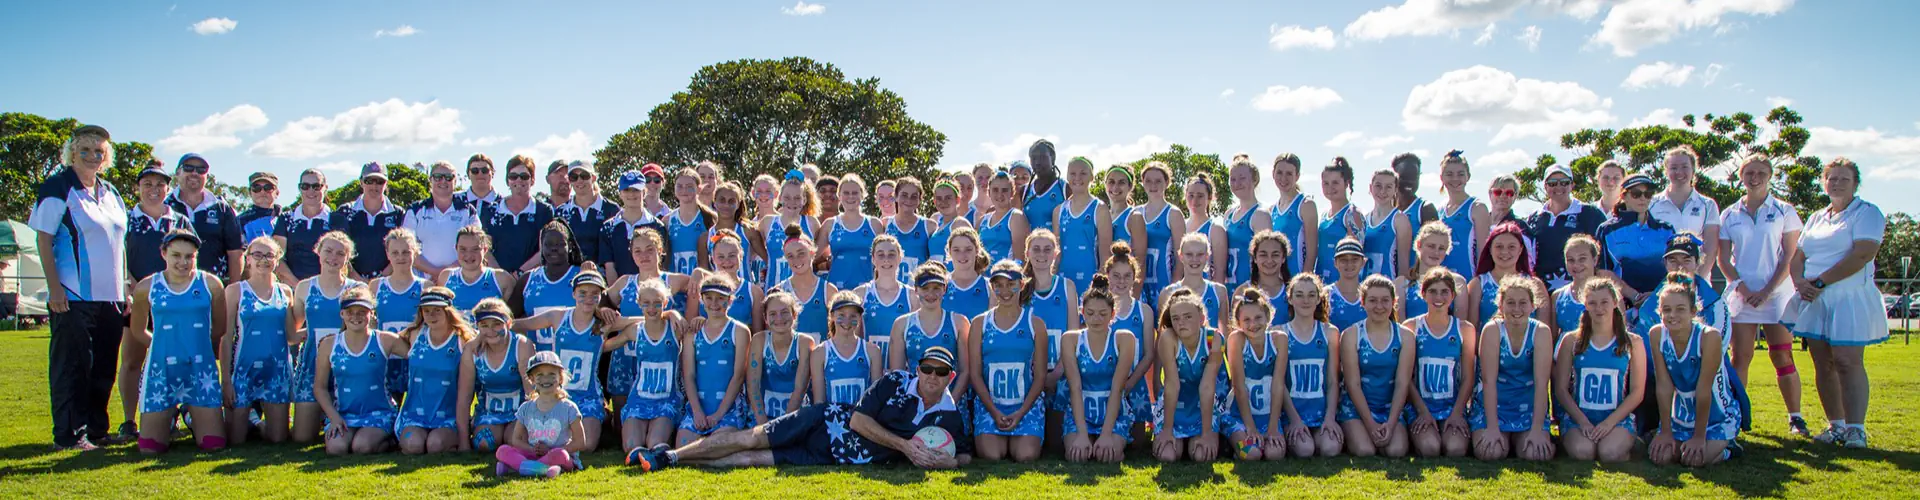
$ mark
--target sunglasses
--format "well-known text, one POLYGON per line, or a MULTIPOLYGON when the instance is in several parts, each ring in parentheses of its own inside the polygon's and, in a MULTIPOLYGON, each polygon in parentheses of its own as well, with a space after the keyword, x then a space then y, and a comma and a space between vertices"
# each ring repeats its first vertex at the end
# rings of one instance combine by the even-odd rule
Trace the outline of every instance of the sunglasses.
POLYGON ((1490 189, 1489 192, 1492 197, 1512 197, 1517 195, 1517 191, 1512 189, 1490 189))
POLYGON ((312 183, 302 182, 298 184, 298 188, 303 191, 324 189, 325 185, 322 183, 312 183))
POLYGON ((1551 181, 1546 181, 1545 184, 1548 187, 1566 187, 1574 183, 1570 180, 1553 180, 1551 181))
POLYGON ((366 179, 362 179, 360 182, 364 185, 383 185, 387 184, 387 180, 382 178, 370 178, 366 179))
POLYGON ((430 175, 430 179, 434 181, 452 181, 457 177, 453 174, 449 173, 437 173, 430 175))
POLYGON ((923 374, 939 377, 946 377, 952 373, 952 368, 943 366, 923 365, 918 367, 919 372, 923 374))
POLYGON ((269 191, 275 189, 275 185, 264 183, 251 184, 250 188, 252 192, 257 193, 269 191))
POLYGON ((470 175, 484 175, 490 173, 491 171, 490 169, 482 167, 483 168, 471 168, 466 172, 470 175))
POLYGON ((180 170, 184 173, 205 174, 209 172, 209 166, 202 164, 197 165, 195 164, 184 164, 180 166, 180 170))
POLYGON ((534 177, 529 173, 511 173, 506 176, 509 181, 521 181, 530 180, 534 177))
POLYGON ((592 174, 582 173, 571 173, 567 176, 570 181, 579 181, 592 179, 592 174))
POLYGON ((650 184, 660 184, 664 183, 664 178, 657 176, 649 176, 645 178, 645 183, 650 184))
POLYGON ((1653 195, 1651 190, 1637 190, 1629 190, 1625 193, 1627 197, 1634 198, 1649 198, 1653 195))

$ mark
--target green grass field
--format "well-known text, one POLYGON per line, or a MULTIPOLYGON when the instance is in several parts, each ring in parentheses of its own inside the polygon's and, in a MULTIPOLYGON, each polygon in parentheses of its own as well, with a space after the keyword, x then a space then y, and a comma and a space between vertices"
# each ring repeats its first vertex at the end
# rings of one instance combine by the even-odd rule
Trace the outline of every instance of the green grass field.
MULTIPOLYGON (((1913 374, 1920 370, 1920 347, 1903 345, 1899 339, 1867 350, 1873 381, 1872 450, 1842 450, 1785 435, 1784 416, 1771 376, 1752 383, 1758 426, 1743 438, 1750 453, 1740 460, 1706 471, 1654 466, 1644 461, 1607 467, 1565 460, 1542 464, 1443 459, 1319 459, 1253 464, 1230 463, 1162 465, 1143 459, 1116 465, 1073 465, 1051 458, 1032 465, 987 464, 956 471, 925 472, 909 468, 801 467, 720 471, 683 468, 645 476, 618 466, 620 454, 608 450, 586 457, 591 469, 552 481, 493 478, 490 455, 330 457, 316 447, 255 444, 210 455, 181 449, 157 460, 144 458, 127 445, 84 454, 50 451, 46 364, 46 331, 0 332, 0 394, 0 496, 36 498, 307 497, 518 496, 545 493, 575 497, 620 495, 647 498, 703 498, 715 495, 809 498, 892 497, 944 498, 958 496, 1120 498, 1180 496, 1239 497, 1297 496, 1476 497, 1833 497, 1866 498, 1920 497, 1920 390, 1913 374)), ((1823 426, 1809 375, 1805 380, 1810 421, 1823 426)), ((1755 373, 1771 372, 1764 358, 1756 361, 1755 373)), ((1811 367, 1803 353, 1799 366, 1811 367)))

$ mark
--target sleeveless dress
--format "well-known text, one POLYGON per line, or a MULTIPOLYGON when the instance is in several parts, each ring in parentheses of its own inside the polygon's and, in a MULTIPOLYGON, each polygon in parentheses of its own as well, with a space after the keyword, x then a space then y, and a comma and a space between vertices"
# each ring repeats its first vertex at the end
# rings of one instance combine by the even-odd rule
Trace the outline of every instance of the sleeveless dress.
POLYGON ((1317 232, 1317 239, 1318 245, 1317 254, 1316 273, 1322 277, 1323 281, 1331 282, 1338 280, 1338 273, 1334 266, 1336 248, 1340 240, 1349 236, 1349 231, 1346 221, 1354 207, 1350 202, 1348 205, 1333 213, 1324 215, 1318 223, 1317 232))
POLYGON ((1442 422, 1451 417, 1456 398, 1464 389, 1459 386, 1459 371, 1461 362, 1464 358, 1462 334, 1458 318, 1450 318, 1446 332, 1436 335, 1429 327, 1426 320, 1417 321, 1415 387, 1420 398, 1435 421, 1442 422))
POLYGON ((1170 262, 1173 255, 1173 244, 1169 217, 1172 211, 1172 204, 1165 204, 1159 213, 1145 218, 1145 245, 1134 245, 1143 264, 1145 273, 1142 283, 1143 298, 1152 304, 1158 304, 1163 287, 1172 283, 1172 270, 1170 262))
MULTIPOLYGON (((1141 300, 1131 300, 1131 307, 1123 306, 1116 308, 1115 317, 1110 327, 1114 332, 1125 331, 1133 333, 1137 342, 1132 365, 1138 368, 1143 363, 1149 348, 1150 329, 1154 320, 1145 311, 1145 303, 1141 300)), ((1153 416, 1151 397, 1146 378, 1142 379, 1127 390, 1127 411, 1131 413, 1130 420, 1138 422, 1150 422, 1153 416)))
POLYGON ((825 279, 841 290, 851 290, 873 279, 874 269, 871 261, 873 242, 877 235, 871 223, 863 215, 860 227, 850 229, 843 226, 838 216, 832 219, 828 240, 831 257, 831 264, 825 279))
POLYGON ((800 368, 797 354, 802 336, 795 334, 790 340, 787 348, 782 352, 776 352, 769 334, 769 340, 763 347, 761 355, 760 385, 762 390, 762 407, 765 418, 771 420, 786 414, 787 404, 792 400, 795 387, 795 380, 800 368))
MULTIPOLYGON (((957 328, 954 322, 952 312, 942 310, 942 320, 935 330, 930 331, 923 326, 920 315, 914 312, 908 320, 903 331, 904 353, 906 362, 917 367, 917 363, 927 350, 933 347, 943 347, 951 353, 959 353, 957 328)), ((956 380, 965 380, 963 370, 956 370, 956 380)), ((904 366, 899 369, 908 369, 904 366)))
POLYGON ((871 365, 874 361, 868 357, 865 341, 857 342, 853 354, 845 354, 831 339, 824 342, 827 351, 823 364, 822 384, 826 387, 826 400, 821 403, 853 405, 859 403, 860 398, 871 383, 871 365))
POLYGON ((597 330, 598 322, 591 320, 583 325, 574 320, 574 315, 570 309, 562 318, 555 330, 555 346, 554 350, 570 375, 565 386, 569 399, 579 407, 581 418, 605 420, 606 412, 598 369, 605 339, 597 330))
POLYGON ((990 306, 990 300, 987 279, 984 275, 976 275, 973 282, 964 286, 956 280, 950 284, 942 300, 942 308, 960 314, 964 317, 971 319, 987 311, 990 306))
POLYGON ((990 315, 986 317, 985 327, 981 333, 980 361, 988 391, 975 402, 974 419, 975 433, 1008 436, 1041 436, 1044 432, 1044 398, 1036 399, 1033 405, 1010 431, 997 428, 992 415, 984 406, 991 403, 1003 414, 1011 414, 1021 408, 1029 388, 1040 383, 1042 374, 1034 372, 1031 367, 1033 350, 1045 347, 1035 345, 1030 319, 1031 311, 1026 309, 1018 318, 1012 328, 1004 328, 990 315))
POLYGON ((1367 220, 1363 236, 1363 246, 1368 259, 1364 273, 1368 276, 1379 275, 1390 279, 1398 277, 1398 260, 1402 257, 1399 253, 1397 229, 1393 223, 1401 213, 1398 209, 1390 212, 1378 222, 1367 220))
MULTIPOLYGON (((572 307, 575 303, 572 294, 572 280, 579 271, 579 267, 571 267, 557 279, 549 280, 544 269, 538 269, 527 274, 522 303, 525 314, 533 316, 552 310, 572 307)), ((555 342, 555 329, 550 328, 530 332, 530 339, 539 351, 553 351, 555 342)))
POLYGON ((1045 324, 1048 341, 1047 349, 1048 371, 1056 369, 1061 351, 1059 344, 1060 334, 1065 331, 1068 321, 1068 315, 1076 312, 1078 304, 1070 304, 1064 289, 1064 282, 1056 279, 1051 287, 1043 292, 1035 289, 1027 308, 1032 315, 1041 319, 1045 324))
MULTIPOLYGON (((941 220, 937 222, 926 222, 934 227, 928 234, 927 244, 928 250, 926 262, 945 263, 949 261, 947 247, 952 235, 954 222, 958 219, 946 217, 942 214, 937 213, 933 215, 941 220)), ((905 268, 910 275, 912 268, 905 268)))
POLYGON ((197 271, 182 290, 173 290, 161 272, 154 275, 148 295, 150 310, 152 338, 141 376, 139 411, 143 414, 177 409, 181 406, 216 409, 222 407, 222 389, 212 337, 212 293, 205 280, 206 273, 197 271))
POLYGON ((1111 213, 1112 219, 1110 232, 1112 241, 1117 242, 1127 242, 1131 245, 1134 241, 1129 226, 1129 222, 1131 218, 1137 211, 1136 207, 1131 206, 1111 213))
POLYGON ((983 223, 977 226, 982 246, 992 264, 1011 258, 1014 243, 1010 223, 1011 217, 1018 214, 1009 213, 1001 216, 997 225, 993 220, 992 214, 981 214, 984 219, 983 223))
POLYGON ((1357 298, 1351 301, 1347 300, 1337 285, 1327 285, 1325 292, 1330 306, 1329 313, 1329 322, 1338 329, 1342 331, 1353 325, 1365 320, 1367 314, 1363 305, 1363 299, 1357 298))
POLYGON ((1674 439, 1682 442, 1691 439, 1695 432, 1705 432, 1708 440, 1731 441, 1741 432, 1743 409, 1736 393, 1738 384, 1728 368, 1731 364, 1725 348, 1720 353, 1706 354, 1700 352, 1699 343, 1703 326, 1697 323, 1692 326, 1691 337, 1685 352, 1680 352, 1673 342, 1671 334, 1662 336, 1661 351, 1669 378, 1675 389, 1670 403, 1670 414, 1674 439), (1709 395, 1697 394, 1704 354, 1721 356, 1721 368, 1715 375, 1709 395), (1698 397, 1713 397, 1709 415, 1699 415, 1696 403, 1698 397))
POLYGON ((1555 326, 1562 332, 1571 332, 1578 329, 1584 312, 1584 305, 1577 297, 1576 283, 1570 283, 1552 292, 1551 296, 1555 314, 1555 326))
MULTIPOLYGON (((1169 431, 1174 438, 1184 439, 1200 435, 1203 430, 1203 420, 1206 416, 1201 408, 1200 393, 1211 344, 1217 340, 1218 332, 1211 328, 1203 331, 1199 346, 1191 350, 1183 343, 1178 343, 1176 357, 1170 368, 1181 384, 1181 391, 1172 407, 1168 408, 1164 399, 1156 402, 1155 421, 1165 422, 1166 411, 1173 411, 1173 429, 1155 431, 1160 432, 1169 431)), ((1240 424, 1225 411, 1228 407, 1226 402, 1233 400, 1227 371, 1223 365, 1216 373, 1212 411, 1215 432, 1223 437, 1239 430, 1240 424)))
MULTIPOLYGON (((1470 196, 1451 213, 1442 213, 1440 220, 1449 228, 1451 245, 1448 253, 1442 264, 1461 276, 1474 276, 1476 257, 1480 250, 1474 245, 1475 229, 1471 216, 1473 206, 1479 202, 1476 198, 1470 196)), ((1416 235, 1419 228, 1415 227, 1416 235)))
MULTIPOLYGON (((711 415, 722 406, 729 385, 735 375, 734 358, 736 349, 740 348, 733 339, 740 325, 729 321, 715 339, 703 330, 694 332, 695 366, 686 368, 694 371, 697 394, 690 397, 699 397, 703 409, 711 415)), ((726 413, 720 414, 717 425, 704 431, 697 430, 693 421, 693 413, 689 411, 683 414, 679 425, 681 430, 701 435, 711 435, 713 431, 722 427, 745 428, 751 421, 748 405, 737 396, 726 413)))
POLYGON ((292 363, 287 338, 286 319, 291 298, 276 285, 270 298, 262 299, 253 289, 250 282, 242 281, 239 288, 238 320, 231 371, 231 382, 237 407, 249 406, 254 403, 286 404, 291 402, 292 363))
POLYGON ((1097 211, 1102 204, 1098 199, 1091 199, 1078 214, 1072 213, 1072 202, 1062 203, 1058 210, 1060 225, 1058 237, 1060 241, 1059 271, 1063 277, 1075 283, 1077 291, 1087 289, 1094 274, 1098 273, 1101 264, 1098 260, 1100 252, 1097 229, 1097 211))
POLYGON ((679 420, 684 404, 681 381, 680 352, 682 347, 671 321, 663 321, 664 327, 658 332, 650 332, 644 322, 639 325, 635 339, 634 382, 626 388, 626 400, 621 412, 622 419, 653 420, 663 418, 679 420))
POLYGON ((308 295, 303 305, 307 332, 294 367, 292 391, 293 403, 316 403, 314 391, 318 347, 320 339, 337 334, 342 327, 340 298, 346 291, 367 285, 356 281, 343 280, 341 293, 330 297, 326 296, 321 289, 318 280, 309 281, 308 295))
POLYGON ((456 268, 447 281, 446 286, 454 295, 452 302, 454 308, 463 314, 470 323, 474 320, 473 309, 485 298, 499 298, 505 301, 505 294, 498 281, 498 273, 505 272, 487 267, 475 281, 468 282, 461 271, 456 268))
POLYGON ((386 365, 388 356, 378 332, 370 332, 357 352, 350 348, 347 335, 337 335, 331 355, 330 366, 334 403, 346 426, 352 428, 375 428, 392 431, 397 415, 397 411, 387 386, 386 365))
MULTIPOLYGON (((1577 408, 1591 424, 1599 425, 1617 409, 1627 394, 1631 367, 1631 353, 1617 354, 1613 351, 1618 344, 1629 340, 1616 337, 1604 345, 1589 344, 1582 350, 1574 355, 1570 372, 1573 378, 1568 391, 1576 402, 1577 408)), ((1562 436, 1580 430, 1577 422, 1565 414, 1570 410, 1562 407, 1557 419, 1562 436)), ((1619 428, 1631 434, 1638 434, 1636 416, 1630 411, 1619 424, 1619 428)), ((1561 342, 1581 342, 1578 336, 1562 337, 1561 342)))
MULTIPOLYGON (((1078 421, 1070 405, 1063 406, 1061 410, 1066 415, 1063 420, 1064 432, 1070 434, 1083 431, 1092 437, 1102 435, 1106 416, 1111 412, 1115 413, 1113 428, 1116 433, 1130 440, 1129 429, 1132 423, 1132 413, 1123 397, 1119 407, 1109 407, 1109 400, 1114 390, 1112 379, 1118 368, 1116 341, 1121 334, 1115 330, 1109 330, 1110 338, 1100 353, 1093 353, 1086 339, 1086 330, 1075 330, 1080 339, 1073 351, 1078 364, 1081 386, 1079 395, 1082 399, 1086 420, 1084 424, 1078 421)), ((1060 387, 1064 397, 1071 397, 1069 384, 1065 383, 1064 377, 1060 387)))
POLYGON ((1295 197, 1289 202, 1282 204, 1276 204, 1270 207, 1272 229, 1287 237, 1290 246, 1287 261, 1290 269, 1297 273, 1304 270, 1304 242, 1303 238, 1306 221, 1301 218, 1300 207, 1307 198, 1304 193, 1296 193, 1295 197))
POLYGON ((1329 373, 1326 364, 1331 348, 1325 334, 1325 324, 1316 324, 1311 336, 1301 340, 1293 331, 1291 325, 1281 325, 1281 329, 1286 332, 1289 344, 1288 373, 1289 397, 1304 425, 1311 429, 1318 429, 1327 423, 1327 399, 1328 382, 1337 382, 1329 373))
POLYGON ((472 413, 473 425, 505 425, 516 421, 516 411, 523 399, 523 383, 518 359, 520 338, 516 335, 509 335, 505 353, 498 364, 491 362, 483 349, 474 356, 475 375, 473 392, 480 401, 472 413))
MULTIPOLYGON (((1500 342, 1498 353, 1498 367, 1494 390, 1499 391, 1498 408, 1488 408, 1484 411, 1496 412, 1500 420, 1500 432, 1524 432, 1533 430, 1532 425, 1535 380, 1533 362, 1536 354, 1533 343, 1537 331, 1546 326, 1530 319, 1523 339, 1523 345, 1517 346, 1512 344, 1504 321, 1498 323, 1500 342)), ((1473 428, 1478 431, 1487 427, 1484 421, 1473 422, 1473 428)), ((1546 425, 1551 425, 1550 414, 1546 425)))
POLYGON ((1253 274, 1251 259, 1252 255, 1252 241, 1255 234, 1251 221, 1256 212, 1270 210, 1256 204, 1235 219, 1229 214, 1225 224, 1228 256, 1228 265, 1223 283, 1231 289, 1236 289, 1251 279, 1253 274))
POLYGON ((862 324, 866 341, 877 346, 882 357, 874 361, 882 366, 883 372, 895 369, 907 369, 903 367, 888 367, 893 323, 897 319, 910 313, 908 286, 902 282, 891 301, 881 298, 878 294, 876 287, 869 287, 865 293, 862 324))
MULTIPOLYGON (((427 286, 427 278, 409 269, 414 275, 412 284, 404 290, 395 290, 390 283, 390 278, 381 278, 375 282, 375 310, 378 323, 377 330, 396 333, 400 332, 410 325, 418 315, 418 305, 422 293, 427 286)), ((389 357, 387 373, 389 390, 394 390, 397 400, 408 388, 408 357, 389 357)))
POLYGON ((1046 228, 1058 233, 1060 229, 1053 227, 1052 218, 1059 206, 1067 204, 1067 197, 1065 189, 1065 180, 1061 178, 1056 178, 1045 192, 1037 194, 1032 185, 1027 186, 1024 197, 1025 201, 1021 211, 1026 215, 1030 229, 1046 228))
MULTIPOLYGON (((768 234, 764 239, 769 262, 764 283, 778 283, 791 278, 793 269, 786 259, 784 253, 786 238, 784 229, 789 222, 783 221, 781 215, 775 214, 768 234)), ((812 231, 806 223, 810 218, 802 215, 802 221, 790 223, 799 224, 803 237, 811 240, 813 236, 812 231)))
MULTIPOLYGON (((1369 408, 1369 417, 1375 424, 1386 424, 1396 408, 1391 408, 1393 393, 1397 390, 1396 379, 1400 358, 1399 353, 1402 348, 1400 337, 1397 332, 1391 335, 1387 345, 1376 347, 1368 335, 1366 326, 1363 322, 1359 329, 1352 334, 1360 336, 1357 342, 1358 359, 1352 376, 1360 376, 1362 391, 1369 408)), ((1349 397, 1341 400, 1338 420, 1342 422, 1360 419, 1358 408, 1349 397)))
POLYGON ((1278 360, 1277 353, 1272 344, 1273 336, 1263 333, 1267 338, 1260 348, 1255 348, 1250 342, 1242 344, 1241 363, 1244 373, 1235 375, 1243 379, 1249 401, 1250 415, 1241 415, 1240 408, 1237 403, 1232 404, 1235 416, 1247 420, 1251 420, 1255 427, 1247 430, 1260 434, 1269 434, 1268 419, 1275 411, 1279 411, 1279 405, 1272 392, 1274 382, 1273 371, 1278 360))
POLYGON ((432 344, 429 328, 423 327, 413 341, 407 357, 408 362, 407 395, 401 406, 398 428, 417 427, 428 429, 455 428, 456 381, 459 373, 461 352, 460 337, 450 334, 438 345, 432 344))
POLYGON ((795 290, 791 281, 784 281, 776 285, 776 288, 795 295, 797 301, 796 322, 794 326, 795 332, 809 335, 815 338, 824 338, 828 331, 829 315, 827 308, 825 293, 827 282, 820 278, 812 290, 804 293, 795 290))
POLYGON ((675 273, 690 274, 699 266, 698 251, 711 222, 706 219, 706 214, 696 211, 690 221, 683 221, 677 212, 666 216, 668 228, 667 236, 671 259, 670 270, 675 273))
MULTIPOLYGON (((933 225, 928 219, 920 216, 910 228, 898 228, 895 219, 889 218, 885 225, 886 234, 894 236, 902 248, 902 259, 900 267, 901 280, 909 279, 909 274, 922 263, 928 262, 932 253, 931 246, 931 231, 928 227, 933 225)), ((941 240, 943 246, 946 240, 941 240)), ((940 252, 944 256, 944 249, 940 252)))

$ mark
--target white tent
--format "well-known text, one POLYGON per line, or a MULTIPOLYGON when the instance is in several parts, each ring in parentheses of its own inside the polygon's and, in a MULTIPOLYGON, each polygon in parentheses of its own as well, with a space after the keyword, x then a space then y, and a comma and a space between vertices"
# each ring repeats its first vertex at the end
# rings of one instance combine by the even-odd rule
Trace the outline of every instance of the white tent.
POLYGON ((15 314, 22 316, 46 316, 47 287, 35 243, 36 232, 24 223, 13 221, 0 221, 0 267, 0 293, 17 294, 18 302, 15 314))

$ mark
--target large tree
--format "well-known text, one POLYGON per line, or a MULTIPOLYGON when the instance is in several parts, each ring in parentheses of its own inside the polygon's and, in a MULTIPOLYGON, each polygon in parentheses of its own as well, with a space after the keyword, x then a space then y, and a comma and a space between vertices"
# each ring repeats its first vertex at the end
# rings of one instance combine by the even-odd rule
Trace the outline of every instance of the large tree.
POLYGON ((850 80, 835 66, 798 56, 779 60, 736 60, 704 67, 693 76, 688 88, 651 110, 646 121, 612 137, 595 155, 602 182, 611 186, 617 172, 652 161, 671 167, 689 166, 707 159, 723 165, 725 178, 741 180, 767 173, 777 178, 796 164, 814 163, 830 174, 857 173, 872 182, 911 175, 930 182, 947 137, 908 116, 903 98, 881 87, 877 78, 850 80))
MULTIPOLYGON (((51 119, 28 113, 9 112, 0 114, 0 186, 7 187, 0 190, 0 219, 23 220, 30 215, 37 186, 60 167, 61 148, 81 122, 73 118, 51 119)), ((138 199, 134 189, 137 174, 152 156, 152 147, 144 143, 123 140, 114 142, 114 163, 102 176, 121 193, 125 202, 130 206, 138 199)))
MULTIPOLYGON (((1170 204, 1185 212, 1184 189, 1196 174, 1204 172, 1213 179, 1215 197, 1212 213, 1223 213, 1229 208, 1232 201, 1231 193, 1225 188, 1226 166, 1218 154, 1204 154, 1196 152, 1187 146, 1173 143, 1167 151, 1153 153, 1145 158, 1114 166, 1128 168, 1135 173, 1133 200, 1137 204, 1145 201, 1146 191, 1140 177, 1144 167, 1151 162, 1164 162, 1172 172, 1172 181, 1166 193, 1166 198, 1170 204)), ((1107 170, 1103 168, 1096 171, 1097 176, 1090 192, 1094 195, 1105 199, 1104 174, 1107 170)), ((1066 160, 1061 160, 1063 167, 1066 160)))
MULTIPOLYGON (((1802 116, 1797 112, 1783 106, 1771 110, 1758 124, 1754 115, 1743 112, 1717 116, 1709 113, 1698 119, 1691 113, 1682 117, 1683 127, 1651 125, 1621 129, 1586 129, 1561 136, 1561 147, 1576 153, 1569 167, 1574 173, 1576 198, 1598 199, 1598 187, 1595 183, 1598 167, 1609 158, 1618 161, 1632 173, 1645 173, 1663 182, 1663 165, 1666 151, 1681 145, 1691 145, 1701 156, 1697 189, 1725 207, 1736 201, 1744 192, 1737 179, 1738 163, 1747 155, 1760 153, 1776 163, 1773 194, 1797 207, 1804 216, 1808 211, 1826 205, 1827 199, 1814 181, 1818 178, 1821 159, 1800 154, 1811 137, 1811 131, 1801 126, 1802 116), (1771 132, 1761 128, 1763 122, 1771 132)), ((1544 195, 1537 186, 1546 168, 1559 161, 1551 155, 1540 155, 1534 167, 1517 172, 1523 197, 1538 200, 1544 195)))
MULTIPOLYGON (((424 173, 425 167, 420 165, 411 166, 403 163, 391 163, 386 165, 387 175, 389 179, 386 194, 389 201, 396 206, 403 208, 421 199, 426 199, 429 195, 428 187, 429 177, 424 173)), ((327 201, 336 207, 349 205, 361 195, 361 188, 357 179, 346 182, 340 187, 328 192, 327 201)))

